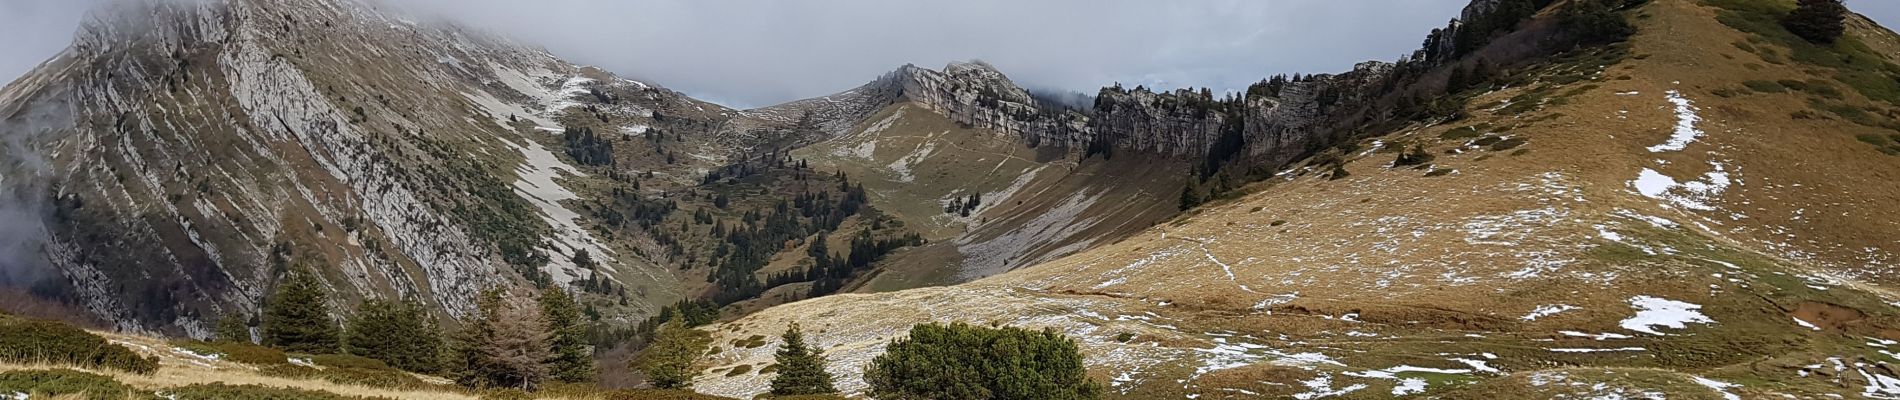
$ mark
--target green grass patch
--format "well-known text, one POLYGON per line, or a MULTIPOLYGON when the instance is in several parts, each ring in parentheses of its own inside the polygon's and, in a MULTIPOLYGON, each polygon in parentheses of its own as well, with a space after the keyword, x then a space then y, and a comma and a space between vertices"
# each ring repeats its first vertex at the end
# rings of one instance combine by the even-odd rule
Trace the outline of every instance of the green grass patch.
POLYGON ((1789 2, 1750 0, 1703 0, 1704 4, 1719 7, 1718 20, 1725 25, 1763 39, 1755 42, 1757 50, 1766 50, 1768 42, 1789 49, 1789 58, 1800 63, 1834 69, 1833 79, 1844 84, 1871 99, 1900 105, 1900 65, 1889 62, 1885 56, 1874 51, 1854 35, 1845 35, 1829 46, 1811 43, 1794 35, 1781 26, 1779 19, 1791 10, 1789 2))
POLYGON ((54 321, 6 317, 0 319, 0 361, 23 363, 38 363, 42 362, 71 365, 89 368, 106 368, 148 375, 159 367, 156 357, 144 357, 122 345, 114 344, 99 336, 73 326, 54 321))
POLYGON ((354 355, 332 354, 327 354, 323 355, 315 355, 310 357, 311 361, 316 364, 325 367, 362 369, 373 370, 383 370, 395 372, 400 372, 382 361, 354 355))
POLYGON ((142 393, 107 376, 67 369, 56 369, 52 370, 19 370, 0 373, 0 394, 25 393, 30 398, 41 398, 65 396, 96 400, 157 399, 158 397, 142 393))
POLYGON ((285 388, 278 388, 255 385, 231 385, 219 383, 199 384, 161 391, 162 395, 175 400, 356 400, 365 398, 344 396, 325 392, 285 388))
POLYGON ((222 354, 222 359, 229 361, 257 366, 288 365, 288 355, 280 350, 248 343, 207 343, 199 342, 186 347, 202 354, 222 354), (208 346, 216 351, 212 353, 207 353, 196 349, 208 346))
POLYGON ((1776 83, 1789 89, 1806 93, 1828 99, 1837 100, 1841 100, 1845 98, 1844 94, 1835 86, 1825 81, 1816 79, 1807 81, 1795 80, 1779 80, 1776 83))
POLYGON ((725 374, 725 376, 730 377, 734 377, 738 376, 743 375, 752 371, 752 366, 748 364, 743 364, 733 368, 731 371, 730 371, 725 374))
POLYGON ((1859 125, 1889 129, 1900 129, 1900 124, 1890 119, 1863 108, 1844 103, 1838 103, 1819 101, 1811 101, 1811 106, 1835 115, 1848 121, 1859 125))

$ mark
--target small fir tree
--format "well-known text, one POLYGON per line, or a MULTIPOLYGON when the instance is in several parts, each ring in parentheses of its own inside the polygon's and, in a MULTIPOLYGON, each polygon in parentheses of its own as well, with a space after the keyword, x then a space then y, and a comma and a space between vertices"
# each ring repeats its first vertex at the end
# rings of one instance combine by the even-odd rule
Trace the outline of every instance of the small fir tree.
POLYGON ((295 270, 280 282, 266 303, 263 322, 264 340, 266 345, 293 352, 317 354, 328 354, 337 352, 340 348, 339 329, 332 317, 325 288, 312 273, 302 270, 295 270))
POLYGON ((711 341, 709 334, 685 326, 680 319, 673 319, 662 325, 655 334, 654 340, 648 346, 633 362, 633 367, 644 372, 649 382, 653 387, 663 389, 678 389, 688 387, 701 371, 694 365, 701 356, 706 353, 711 341))
POLYGON ((802 395, 833 394, 838 392, 833 385, 833 377, 826 369, 826 360, 821 350, 816 349, 805 342, 802 332, 797 324, 792 324, 782 337, 783 342, 776 354, 777 371, 778 375, 771 381, 771 393, 775 395, 802 395))
POLYGON ((216 325, 215 338, 219 342, 238 343, 253 343, 249 323, 249 317, 240 312, 232 311, 220 317, 216 325))

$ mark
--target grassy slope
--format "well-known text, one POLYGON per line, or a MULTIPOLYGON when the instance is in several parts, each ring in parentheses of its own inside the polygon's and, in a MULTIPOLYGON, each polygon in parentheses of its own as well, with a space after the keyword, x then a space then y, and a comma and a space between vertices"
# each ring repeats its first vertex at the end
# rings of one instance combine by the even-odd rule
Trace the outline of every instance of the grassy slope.
POLYGON ((145 393, 161 392, 194 385, 217 384, 240 386, 258 386, 319 392, 351 398, 437 400, 472 400, 488 398, 512 398, 554 400, 636 400, 643 399, 666 400, 714 400, 723 398, 676 392, 646 391, 611 391, 582 386, 556 386, 527 397, 512 397, 505 393, 472 391, 455 386, 446 378, 415 374, 424 386, 409 388, 391 388, 338 383, 315 378, 297 378, 271 375, 261 372, 258 366, 217 358, 204 357, 160 339, 146 337, 94 332, 141 354, 159 357, 161 367, 153 374, 143 375, 111 370, 97 370, 60 365, 38 364, 0 363, 0 372, 28 370, 71 369, 102 375, 145 393))
POLYGON ((941 116, 908 103, 889 106, 841 136, 797 150, 795 156, 808 159, 819 170, 842 170, 863 180, 876 205, 906 222, 907 227, 925 235, 932 244, 893 255, 884 272, 864 283, 862 291, 884 291, 956 283, 1025 266, 1130 234, 1174 215, 1174 203, 1185 168, 1168 161, 1094 158, 1078 162, 1054 150, 1030 148, 1015 140, 985 130, 964 128, 941 116), (981 192, 984 204, 968 217, 943 212, 945 203, 981 192), (968 254, 984 254, 973 260, 968 254))
MULTIPOLYGON (((1519 74, 1526 82, 1480 96, 1468 121, 1397 131, 1380 142, 1426 144, 1445 176, 1427 176, 1427 170, 1387 168, 1394 154, 1369 150, 1348 163, 1351 178, 1333 181, 1296 172, 1238 201, 1205 207, 1194 215, 1109 246, 957 287, 819 299, 782 306, 720 327, 722 338, 776 332, 792 320, 819 327, 811 339, 833 348, 834 371, 848 377, 890 337, 914 322, 957 320, 1054 327, 1081 340, 1095 373, 1123 398, 1143 398, 1198 393, 1204 398, 1278 396, 1354 388, 1349 396, 1389 397, 1403 380, 1382 378, 1377 370, 1426 381, 1428 391, 1451 397, 1547 398, 1558 395, 1665 392, 1673 397, 1720 398, 1694 377, 1743 385, 1725 390, 1747 397, 1862 392, 1873 376, 1893 377, 1882 340, 1900 339, 1885 277, 1900 224, 1876 210, 1900 209, 1891 175, 1897 160, 1855 136, 1890 132, 1823 109, 1840 103, 1881 115, 1892 106, 1854 91, 1851 74, 1800 62, 1769 63, 1731 43, 1750 40, 1717 20, 1716 10, 1688 0, 1657 0, 1631 15, 1642 29, 1623 58, 1590 54, 1519 74), (1631 184, 1646 167, 1679 182, 1713 182, 1717 164, 1732 183, 1719 192, 1669 192, 1710 206, 1704 211, 1639 194, 1631 184), (1639 295, 1693 304, 1710 322, 1655 328, 1659 336, 1632 329, 1639 295), (1680 151, 1652 152, 1680 123, 1668 90, 1693 102, 1703 135, 1680 151), (1749 80, 1817 80, 1841 88, 1839 99, 1809 92, 1741 93, 1749 80), (1503 138, 1526 139, 1518 148, 1492 151, 1455 132, 1468 125, 1503 138), (1466 370, 1432 374, 1398 366, 1466 370), (1529 319, 1537 309, 1574 308, 1529 319), (1553 349, 1642 349, 1572 353, 1553 349), (1600 340, 1563 333, 1616 334, 1600 340), (1820 117, 1798 118, 1791 113, 1811 109, 1820 117)), ((700 389, 736 396, 757 388, 756 378, 702 381, 700 389)), ((758 362, 762 353, 728 350, 720 363, 758 362)), ((1861 27, 1870 44, 1893 43, 1892 34, 1861 27)), ((1755 45, 1790 54, 1790 45, 1766 38, 1755 45)))

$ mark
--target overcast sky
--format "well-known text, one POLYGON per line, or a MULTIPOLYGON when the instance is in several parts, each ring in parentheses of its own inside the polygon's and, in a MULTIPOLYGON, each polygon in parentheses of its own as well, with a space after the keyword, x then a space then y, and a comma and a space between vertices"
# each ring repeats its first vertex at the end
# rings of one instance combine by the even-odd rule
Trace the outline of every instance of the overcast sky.
MULTIPOLYGON (((926 0, 539 0, 389 0, 543 46, 562 57, 737 107, 752 107, 827 94, 854 87, 907 62, 933 68, 954 60, 988 60, 1024 86, 1089 92, 1113 82, 1164 87, 1203 86, 1233 90, 1273 73, 1338 72, 1366 59, 1391 60, 1417 47, 1426 32, 1452 18, 1467 0, 926 0)), ((0 80, 10 81, 66 46, 86 7, 101 0, 0 0, 0 80)), ((1900 0, 1849 0, 1850 7, 1890 26, 1900 26, 1900 0)))

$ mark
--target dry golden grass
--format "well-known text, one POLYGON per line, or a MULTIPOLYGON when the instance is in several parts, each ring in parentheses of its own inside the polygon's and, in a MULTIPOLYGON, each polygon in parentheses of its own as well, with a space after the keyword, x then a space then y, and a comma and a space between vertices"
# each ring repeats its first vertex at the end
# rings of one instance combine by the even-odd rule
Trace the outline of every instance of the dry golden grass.
POLYGON ((148 391, 154 391, 197 384, 222 383, 232 385, 253 385, 321 391, 347 396, 429 400, 478 400, 478 396, 458 392, 418 390, 396 390, 337 384, 318 380, 305 380, 259 375, 255 369, 241 368, 197 368, 172 365, 163 366, 153 375, 140 375, 111 370, 88 369, 62 365, 46 364, 22 364, 0 363, 0 372, 22 370, 71 369, 107 376, 127 385, 148 391))
MULTIPOLYGON (((1788 312, 1806 300, 1845 305, 1874 317, 1900 314, 1887 303, 1894 237, 1900 237, 1900 188, 1892 179, 1897 159, 1855 139, 1879 131, 1821 111, 1822 118, 1791 118, 1791 112, 1809 109, 1809 95, 1795 92, 1722 95, 1751 81, 1833 79, 1806 66, 1768 63, 1731 44, 1748 40, 1695 0, 1655 0, 1632 16, 1642 31, 1630 42, 1629 57, 1611 63, 1590 57, 1562 63, 1588 72, 1528 73, 1529 81, 1472 100, 1471 118, 1451 124, 1407 127, 1379 139, 1387 143, 1424 143, 1446 175, 1389 166, 1395 155, 1370 151, 1347 154, 1349 178, 1332 181, 1309 174, 1290 174, 1243 198, 1204 206, 1191 216, 1082 253, 961 286, 819 299, 779 306, 719 327, 721 341, 777 332, 793 320, 813 327, 810 340, 829 346, 834 364, 859 362, 911 324, 933 321, 991 321, 1064 330, 1080 340, 1099 376, 1131 374, 1138 389, 1123 398, 1155 397, 1182 390, 1176 379, 1188 378, 1206 398, 1238 397, 1216 389, 1223 374, 1167 375, 1201 366, 1217 331, 1250 336, 1279 352, 1321 352, 1356 371, 1404 365, 1455 368, 1444 354, 1497 354, 1490 366, 1521 373, 1562 365, 1623 368, 1641 373, 1605 377, 1693 397, 1705 388, 1680 383, 1683 370, 1718 379, 1769 381, 1782 393, 1818 393, 1828 387, 1857 385, 1735 367, 1748 360, 1770 358, 1795 364, 1867 354, 1864 348, 1839 347, 1792 324, 1788 312), (1629 300, 1640 294, 1698 304, 1717 323, 1620 341, 1576 339, 1558 331, 1634 333, 1618 326, 1634 312, 1629 300), (1718 163, 1735 183, 1706 201, 1712 209, 1695 209, 1640 195, 1630 185, 1646 167, 1683 182, 1704 178, 1718 163), (1703 135, 1683 150, 1657 153, 1647 149, 1668 140, 1680 119, 1665 94, 1673 90, 1694 103, 1703 135), (1446 132, 1483 123, 1502 136, 1528 140, 1510 152, 1463 146, 1466 138, 1440 139, 1446 132), (1642 355, 1565 355, 1551 348, 1646 347, 1642 355), (1561 304, 1580 308, 1526 320, 1536 307, 1561 304), (1138 334, 1137 346, 1119 346, 1108 339, 1122 332, 1138 334), (1540 97, 1542 105, 1509 107, 1508 100, 1540 97)), ((702 381, 701 388, 731 395, 759 386, 759 377, 743 376, 702 381)), ((763 352, 725 351, 718 356, 724 366, 762 361, 763 352)), ((1900 43, 1890 32, 1856 28, 1884 51, 1900 43)), ((1889 109, 1835 82, 1853 107, 1889 109)), ((1265 371, 1277 355, 1250 361, 1265 371)), ((1358 395, 1382 393, 1378 384, 1358 395)))

